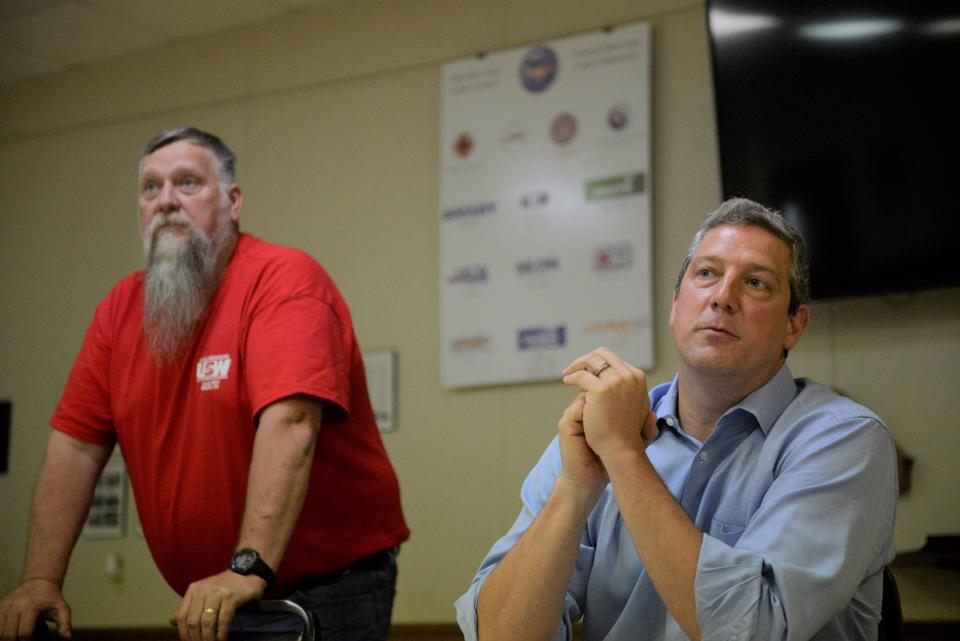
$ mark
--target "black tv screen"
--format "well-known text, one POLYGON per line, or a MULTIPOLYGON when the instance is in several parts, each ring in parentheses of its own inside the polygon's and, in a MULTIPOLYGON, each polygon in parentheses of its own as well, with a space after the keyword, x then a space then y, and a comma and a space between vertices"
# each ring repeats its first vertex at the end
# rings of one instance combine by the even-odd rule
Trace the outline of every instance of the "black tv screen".
POLYGON ((864 2, 836 0, 707 0, 708 21, 713 67, 721 173, 724 197, 745 196, 783 212, 803 233, 811 265, 813 298, 822 299, 960 285, 960 269, 956 263, 960 217, 960 47, 960 1, 897 0, 864 2))

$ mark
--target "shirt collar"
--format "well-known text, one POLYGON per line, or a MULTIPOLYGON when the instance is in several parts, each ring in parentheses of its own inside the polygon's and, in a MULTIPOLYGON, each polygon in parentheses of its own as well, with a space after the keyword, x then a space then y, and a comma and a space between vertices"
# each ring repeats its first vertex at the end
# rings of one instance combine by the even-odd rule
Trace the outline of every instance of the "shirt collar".
POLYGON ((749 395, 739 403, 726 411, 725 416, 739 409, 745 410, 754 416, 766 436, 778 418, 797 394, 797 386, 788 367, 785 363, 775 376, 763 386, 749 395))
MULTIPOLYGON (((785 363, 775 376, 736 405, 728 409, 721 418, 742 409, 754 416, 766 436, 778 418, 797 394, 797 386, 788 367, 785 363)), ((657 425, 661 430, 679 425, 679 418, 677 413, 678 376, 675 375, 667 390, 655 405, 654 410, 657 415, 657 425), (671 419, 672 425, 666 419, 671 419)))
POLYGON ((657 425, 661 432, 665 429, 672 429, 676 430, 679 423, 679 418, 677 412, 678 376, 676 374, 666 390, 659 399, 655 399, 652 409, 657 416, 657 425))

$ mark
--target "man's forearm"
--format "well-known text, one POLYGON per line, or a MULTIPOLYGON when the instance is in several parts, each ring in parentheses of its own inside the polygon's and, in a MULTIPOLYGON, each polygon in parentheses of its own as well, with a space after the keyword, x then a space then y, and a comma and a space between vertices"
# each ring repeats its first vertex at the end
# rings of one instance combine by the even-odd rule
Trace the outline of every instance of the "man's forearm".
MULTIPOLYGON (((263 410, 255 438, 249 475, 245 508, 237 544, 238 548, 254 548, 273 571, 277 571, 300 513, 308 486, 317 436, 321 423, 322 408, 319 400, 308 397, 290 397, 273 403, 263 410)), ((242 576, 225 568, 222 572, 191 583, 178 609, 171 617, 171 623, 178 627, 180 638, 184 640, 199 638, 196 633, 202 629, 204 639, 215 633, 218 639, 226 638, 236 608, 253 599, 259 598, 267 587, 264 579, 254 574, 242 576)))
POLYGON ((22 579, 45 579, 62 587, 70 556, 89 509, 97 480, 112 448, 85 443, 54 429, 51 434, 41 471, 35 489, 29 524, 27 555, 22 579))
POLYGON ((695 580, 702 539, 702 535, 663 483, 644 452, 635 450, 622 450, 604 461, 622 517, 641 560, 664 604, 687 635, 695 641, 700 638, 700 630, 696 614, 695 580))
POLYGON ((581 488, 574 488, 559 478, 545 506, 528 530, 485 580, 477 601, 478 637, 481 641, 538 641, 552 638, 561 619, 567 586, 573 572, 586 519, 597 500, 595 493, 585 495, 581 488))
POLYGON ((285 399, 266 408, 262 415, 255 440, 249 478, 245 510, 237 547, 253 547, 275 572, 278 568, 301 511, 308 487, 317 434, 321 420, 321 410, 319 400, 285 399))

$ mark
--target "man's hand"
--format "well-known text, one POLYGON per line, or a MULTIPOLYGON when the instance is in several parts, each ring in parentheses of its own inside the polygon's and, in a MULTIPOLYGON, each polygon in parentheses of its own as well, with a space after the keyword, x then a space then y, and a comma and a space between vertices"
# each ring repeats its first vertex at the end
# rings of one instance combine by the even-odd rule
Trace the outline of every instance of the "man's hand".
POLYGON ((71 636, 71 610, 63 598, 60 588, 54 581, 40 577, 24 579, 16 588, 0 602, 0 637, 3 641, 26 640, 32 639, 39 616, 57 622, 57 635, 68 640, 71 636))
POLYGON ((560 480, 568 482, 570 487, 576 489, 578 493, 585 492, 590 498, 591 505, 599 496, 608 481, 607 475, 598 457, 588 445, 585 437, 583 425, 583 414, 586 401, 584 393, 580 393, 565 410, 558 424, 559 443, 562 465, 560 480))
POLYGON ((580 388, 584 401, 582 414, 583 432, 586 443, 601 461, 609 454, 629 448, 641 448, 657 437, 656 418, 650 408, 646 377, 644 372, 624 361, 609 349, 602 347, 573 361, 564 371, 563 382, 580 388))
MULTIPOLYGON (((318 432, 322 426, 323 406, 319 398, 297 394, 272 403, 262 411, 254 443, 244 516, 236 548, 254 547, 271 568, 279 568, 285 549, 301 511, 309 481, 318 432)), ((177 611, 169 621, 178 628, 180 641, 226 641, 237 608, 247 602, 261 597, 267 586, 266 581, 255 575, 244 576, 229 570, 190 584, 177 611)))
POLYGON ((266 582, 258 576, 243 576, 232 571, 228 570, 193 583, 189 587, 178 610, 170 619, 170 623, 178 628, 180 641, 225 641, 228 637, 230 626, 237 608, 249 601, 260 598, 266 587, 266 582))

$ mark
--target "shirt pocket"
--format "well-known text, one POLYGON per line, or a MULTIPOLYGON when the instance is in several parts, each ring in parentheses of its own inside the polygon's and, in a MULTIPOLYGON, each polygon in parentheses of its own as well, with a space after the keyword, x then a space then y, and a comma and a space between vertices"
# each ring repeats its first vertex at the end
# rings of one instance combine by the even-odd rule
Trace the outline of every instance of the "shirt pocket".
POLYGON ((735 546, 745 529, 745 526, 737 523, 722 521, 718 519, 714 518, 711 523, 709 534, 731 547, 735 546))

